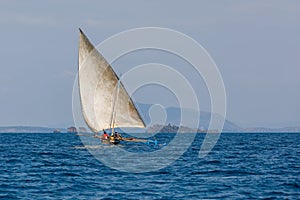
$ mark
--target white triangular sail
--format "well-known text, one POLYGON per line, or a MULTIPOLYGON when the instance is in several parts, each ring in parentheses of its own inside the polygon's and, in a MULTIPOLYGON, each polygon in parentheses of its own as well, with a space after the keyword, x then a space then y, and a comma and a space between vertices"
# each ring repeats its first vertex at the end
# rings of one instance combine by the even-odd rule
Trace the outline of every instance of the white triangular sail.
MULTIPOLYGON (((79 70, 78 74, 81 105, 84 119, 92 131, 97 132, 103 129, 107 129, 111 127, 111 118, 113 111, 113 107, 115 96, 115 92, 118 85, 118 78, 110 65, 105 59, 90 42, 80 29, 79 46, 79 70)), ((121 83, 118 92, 118 97, 115 102, 115 110, 114 127, 146 127, 132 100, 121 83)))

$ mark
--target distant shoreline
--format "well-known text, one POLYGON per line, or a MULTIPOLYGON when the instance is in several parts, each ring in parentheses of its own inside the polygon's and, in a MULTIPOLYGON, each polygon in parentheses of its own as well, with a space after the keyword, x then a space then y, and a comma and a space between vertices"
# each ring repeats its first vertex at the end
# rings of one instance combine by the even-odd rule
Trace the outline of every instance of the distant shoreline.
MULTIPOLYGON (((292 134, 300 134, 300 131, 296 132, 291 132, 293 131, 287 132, 288 131, 284 132, 235 132, 223 131, 225 132, 221 132, 221 134, 257 134, 265 134, 263 133, 270 134, 279 134, 283 133, 283 134, 287 133, 292 134)), ((62 132, 58 133, 48 132, 4 132, 0 131, 0 134, 52 134, 56 135, 65 134, 77 134, 79 133, 69 132, 62 132)), ((164 134, 177 134, 177 132, 159 132, 157 133, 164 134)), ((178 132, 181 134, 193 134, 196 132, 184 132, 186 133, 178 132)), ((207 132, 198 132, 195 134, 207 134, 207 132)), ((94 134, 96 133, 88 132, 86 133, 83 134, 94 134)), ((213 133, 212 133, 210 134, 215 134, 213 133)), ((122 131, 121 133, 123 133, 122 131)), ((143 132, 142 134, 144 134, 143 132)))
MULTIPOLYGON (((43 133, 64 134, 70 132, 67 128, 53 128, 49 127, 29 126, 4 126, 0 127, 0 133, 43 133)), ((274 128, 270 128, 259 127, 255 128, 243 128, 236 130, 223 130, 222 133, 300 133, 300 127, 296 127, 274 128)), ((156 125, 152 126, 147 129, 146 132, 151 133, 157 133, 155 132, 164 133, 177 133, 179 129, 181 133, 204 133, 204 134, 208 132, 211 133, 215 133, 218 131, 212 130, 206 130, 194 129, 187 127, 180 127, 173 125, 166 125, 168 126, 156 125)), ((88 131, 84 129, 86 131, 83 131, 79 130, 80 133, 89 133, 88 131)), ((76 131, 71 131, 71 133, 76 133, 76 131)))

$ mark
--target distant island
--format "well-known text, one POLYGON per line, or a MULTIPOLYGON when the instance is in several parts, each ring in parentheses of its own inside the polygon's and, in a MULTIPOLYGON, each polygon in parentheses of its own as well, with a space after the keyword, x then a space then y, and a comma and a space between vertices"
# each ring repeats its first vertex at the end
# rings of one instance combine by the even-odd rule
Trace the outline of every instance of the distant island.
MULTIPOLYGON (((147 132, 152 133, 158 132, 158 131, 162 133, 173 133, 178 131, 182 133, 204 133, 211 132, 213 133, 218 131, 216 130, 211 130, 195 129, 183 126, 179 127, 175 125, 171 125, 170 122, 167 126, 159 125, 154 125, 148 128, 147 132)), ((295 127, 275 128, 268 128, 260 127, 256 127, 254 128, 240 128, 233 130, 229 130, 223 129, 223 131, 221 132, 228 133, 236 133, 234 132, 241 133, 258 133, 265 132, 272 133, 289 132, 300 133, 300 127, 295 127)))
POLYGON ((71 126, 67 128, 52 128, 48 127, 30 126, 2 126, 4 127, 0 127, 0 133, 77 133, 78 131, 80 132, 88 132, 86 128, 82 127, 79 128, 79 130, 77 130, 77 128, 73 126, 71 126))
MULTIPOLYGON (((77 127, 71 126, 67 128, 52 128, 48 127, 28 126, 2 126, 4 127, 0 127, 0 133, 76 133, 80 132, 81 133, 86 133, 90 131, 83 127, 80 127, 77 131, 77 127)), ((146 129, 146 132, 151 133, 159 132, 164 133, 174 133, 178 132, 185 133, 199 133, 216 132, 216 130, 211 130, 197 129, 184 126, 180 126, 173 125, 169 123, 168 125, 159 125, 157 124, 150 127, 146 129)), ((253 128, 237 128, 233 130, 229 130, 223 129, 223 131, 221 132, 228 133, 262 133, 260 132, 269 133, 282 133, 280 132, 300 133, 300 127, 295 127, 275 128, 255 127, 253 128)))
MULTIPOLYGON (((272 133, 279 132, 293 132, 291 133, 300 132, 300 126, 290 127, 277 128, 259 127, 241 127, 237 125, 233 122, 218 114, 213 114, 209 112, 201 111, 199 114, 198 111, 188 109, 182 109, 175 107, 167 107, 165 110, 167 114, 166 124, 155 124, 142 130, 149 133, 154 133, 158 132, 165 133, 174 133, 178 132, 187 133, 199 133, 216 132, 216 130, 209 130, 209 127, 212 116, 217 120, 224 120, 224 126, 222 132, 233 133, 240 133, 251 132, 255 133, 260 132, 268 132, 272 133), (193 121, 194 117, 200 114, 198 126, 197 128, 191 128, 192 125, 185 125, 181 126, 181 115, 183 110, 185 111, 185 116, 187 117, 186 122, 193 121)), ((79 133, 77 132, 83 133, 92 132, 86 127, 81 127, 77 128, 71 124, 67 127, 54 127, 28 126, 0 126, 0 133, 79 133)), ((137 107, 143 114, 143 118, 146 124, 152 123, 150 117, 148 113, 152 105, 148 104, 137 103, 137 107)), ((121 132, 123 131, 117 128, 116 131, 121 132)))
POLYGON ((218 132, 215 130, 205 130, 193 128, 188 127, 184 126, 180 126, 172 125, 169 123, 169 124, 165 126, 166 125, 154 125, 150 127, 146 130, 149 133, 154 133, 158 132, 165 133, 174 133, 178 132, 183 133, 201 133, 214 132, 218 132))

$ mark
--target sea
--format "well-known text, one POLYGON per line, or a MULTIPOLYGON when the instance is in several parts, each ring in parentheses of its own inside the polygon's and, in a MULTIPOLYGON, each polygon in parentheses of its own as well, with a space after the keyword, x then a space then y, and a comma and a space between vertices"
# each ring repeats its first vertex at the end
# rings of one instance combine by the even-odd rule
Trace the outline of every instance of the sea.
MULTIPOLYGON (((300 199, 300 133, 222 133, 216 145, 206 157, 199 158, 199 150, 204 138, 205 134, 198 134, 189 148, 175 161, 161 169, 143 173, 125 172, 110 168, 94 157, 84 145, 78 135, 71 133, 1 133, 0 138, 0 199, 300 199)), ((156 151, 158 147, 148 145, 144 143, 129 143, 131 152, 143 150, 156 151)), ((175 134, 161 134, 157 134, 156 141, 171 141, 175 134)), ((126 143, 119 146, 126 150, 126 143)))

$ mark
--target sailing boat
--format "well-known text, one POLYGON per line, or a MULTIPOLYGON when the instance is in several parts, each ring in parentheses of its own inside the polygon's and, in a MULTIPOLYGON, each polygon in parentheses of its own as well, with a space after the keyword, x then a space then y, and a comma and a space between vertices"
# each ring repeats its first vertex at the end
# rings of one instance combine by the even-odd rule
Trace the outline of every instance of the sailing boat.
POLYGON ((142 118, 119 78, 111 66, 95 47, 91 43, 81 29, 79 29, 80 34, 79 38, 78 71, 78 78, 80 98, 83 117, 88 127, 95 133, 105 130, 110 130, 111 134, 106 141, 112 144, 118 144, 121 140, 126 141, 133 141, 133 138, 126 138, 116 137, 114 130, 115 128, 128 127, 137 127, 144 128, 145 124, 142 118))

